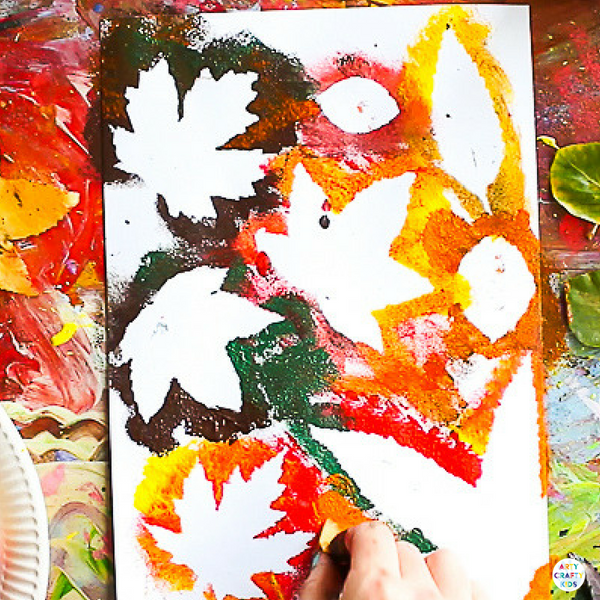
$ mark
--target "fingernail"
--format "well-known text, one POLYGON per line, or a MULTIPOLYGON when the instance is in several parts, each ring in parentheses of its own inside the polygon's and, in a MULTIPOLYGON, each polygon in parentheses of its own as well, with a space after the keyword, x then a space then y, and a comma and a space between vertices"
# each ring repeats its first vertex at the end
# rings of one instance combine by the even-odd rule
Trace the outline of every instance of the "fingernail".
POLYGON ((321 554, 320 550, 319 552, 318 550, 313 556, 311 560, 311 570, 315 568, 319 561, 321 554))

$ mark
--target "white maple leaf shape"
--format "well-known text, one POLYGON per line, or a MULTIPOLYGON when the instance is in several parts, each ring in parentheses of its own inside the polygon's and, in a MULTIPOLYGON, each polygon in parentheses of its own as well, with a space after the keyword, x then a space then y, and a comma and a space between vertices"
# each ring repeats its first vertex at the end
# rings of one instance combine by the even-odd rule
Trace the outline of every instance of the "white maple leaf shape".
POLYGON ((147 420, 161 408, 173 378, 177 378, 182 388, 196 400, 210 407, 224 407, 239 411, 242 402, 238 376, 226 351, 228 341, 257 333, 272 323, 283 320, 280 316, 258 307, 238 296, 220 290, 227 271, 223 269, 199 267, 188 272, 178 274, 167 282, 156 294, 153 299, 128 326, 119 348, 118 362, 122 363, 131 360, 131 372, 132 386, 140 414, 147 420))
POLYGON ((128 101, 127 111, 134 132, 115 127, 113 137, 119 168, 141 178, 147 186, 165 198, 170 213, 175 217, 181 212, 197 220, 205 216, 216 216, 210 196, 220 196, 235 200, 255 193, 251 183, 264 177, 261 166, 266 156, 259 150, 242 151, 217 149, 258 119, 245 109, 257 94, 250 88, 257 78, 255 73, 235 74, 227 71, 218 81, 204 68, 184 99, 182 119, 178 114, 178 97, 174 79, 169 73, 167 60, 162 59, 147 72, 141 72, 137 88, 128 87, 124 95, 128 101))
POLYGON ((273 234, 260 230, 256 236, 258 248, 267 253, 276 270, 294 286, 312 295, 333 327, 354 341, 360 341, 382 350, 381 331, 372 312, 430 292, 433 288, 428 280, 394 260, 389 253, 391 243, 399 233, 406 217, 409 191, 414 175, 406 174, 396 178, 378 181, 362 192, 339 214, 328 213, 329 227, 323 228, 319 221, 323 214, 322 208, 327 199, 320 187, 314 183, 302 165, 296 167, 287 223, 287 235, 273 234))
POLYGON ((279 497, 285 488, 278 480, 282 472, 283 455, 280 454, 255 470, 248 482, 243 480, 237 468, 224 488, 223 498, 219 506, 214 499, 212 483, 207 481, 202 465, 196 465, 184 483, 183 499, 175 501, 175 510, 181 520, 181 533, 177 533, 155 526, 150 527, 151 532, 160 548, 173 554, 173 563, 187 565, 196 575, 195 591, 204 591, 211 586, 217 599, 230 595, 240 598, 256 598, 263 594, 251 580, 252 575, 263 572, 283 573, 292 570, 287 561, 305 550, 313 534, 298 532, 291 534, 280 532, 268 537, 256 537, 276 523, 283 514, 271 508, 271 503, 279 497))

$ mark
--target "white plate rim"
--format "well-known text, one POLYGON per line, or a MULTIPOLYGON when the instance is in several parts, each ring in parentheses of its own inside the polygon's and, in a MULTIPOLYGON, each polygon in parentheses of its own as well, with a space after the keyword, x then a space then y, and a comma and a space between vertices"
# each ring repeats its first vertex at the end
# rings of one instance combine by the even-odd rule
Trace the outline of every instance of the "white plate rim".
POLYGON ((47 512, 39 478, 23 440, 4 409, 0 406, 0 532, 4 548, 0 550, 4 555, 4 564, 0 574, 0 600, 42 600, 46 597, 49 575, 49 544, 47 512))

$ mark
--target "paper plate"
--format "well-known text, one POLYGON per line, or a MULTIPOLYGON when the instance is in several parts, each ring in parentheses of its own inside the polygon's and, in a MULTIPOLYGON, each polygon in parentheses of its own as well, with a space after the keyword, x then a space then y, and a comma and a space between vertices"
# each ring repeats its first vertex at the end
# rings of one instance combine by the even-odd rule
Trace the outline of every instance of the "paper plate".
POLYGON ((39 479, 26 448, 18 432, 4 411, 0 406, 0 600, 41 600, 45 598, 48 582, 49 560, 48 521, 39 479))

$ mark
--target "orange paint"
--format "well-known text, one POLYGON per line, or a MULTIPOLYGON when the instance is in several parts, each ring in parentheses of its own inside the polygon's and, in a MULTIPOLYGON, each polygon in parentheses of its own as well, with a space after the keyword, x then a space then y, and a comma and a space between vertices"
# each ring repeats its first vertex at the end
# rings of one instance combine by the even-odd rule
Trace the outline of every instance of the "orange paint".
POLYGON ((22 179, 11 180, 0 178, 0 242, 9 239, 17 239, 40 234, 57 224, 79 201, 78 194, 50 185, 35 183, 22 179))
POLYGON ((181 533, 181 522, 175 511, 174 500, 183 498, 183 486, 185 479, 197 463, 197 452, 185 445, 162 457, 156 456, 150 457, 144 469, 144 479, 139 485, 134 496, 134 507, 144 515, 144 521, 151 525, 158 525, 176 533, 181 533))
MULTIPOLYGON (((523 600, 538 600, 550 597, 552 586, 552 573, 553 563, 551 560, 549 563, 538 568, 535 573, 530 585, 529 590, 523 600)), ((557 562, 555 559, 554 564, 557 562)))
POLYGON ((0 251, 0 289, 7 291, 25 295, 26 296, 34 296, 38 293, 32 284, 30 276, 26 265, 18 253, 14 249, 10 251, 0 251))
POLYGON ((162 581, 170 591, 189 591, 193 589, 196 577, 191 569, 184 565, 175 564, 171 562, 172 554, 161 549, 157 545, 153 537, 146 527, 142 526, 137 536, 137 540, 147 559, 147 565, 152 576, 158 581, 162 581))
POLYGON ((277 452, 264 443, 246 438, 242 438, 230 444, 215 443, 206 441, 202 442, 197 453, 198 460, 203 466, 207 480, 212 482, 214 495, 217 507, 222 500, 224 484, 228 482, 235 469, 239 468, 243 480, 248 482, 254 470, 276 455, 277 452))
POLYGON ((321 524, 330 519, 337 523, 340 528, 344 530, 369 520, 364 514, 345 498, 335 491, 327 491, 318 498, 317 503, 317 509, 321 524))
MULTIPOLYGON (((144 472, 144 479, 136 490, 135 503, 142 520, 137 538, 148 562, 151 573, 172 590, 190 590, 194 587, 195 576, 187 566, 172 563, 172 555, 160 549, 146 525, 156 525, 177 533, 181 533, 181 524, 175 509, 174 500, 183 498, 185 481, 196 465, 201 465, 208 481, 212 482, 216 505, 222 500, 224 486, 237 468, 245 481, 250 480, 253 472, 279 453, 285 453, 279 482, 285 486, 281 496, 273 502, 271 508, 282 513, 281 519, 259 535, 266 537, 280 532, 291 533, 298 531, 315 533, 315 543, 323 523, 329 518, 349 527, 367 519, 351 500, 338 491, 341 481, 337 478, 326 479, 322 472, 308 461, 303 452, 290 437, 276 438, 267 442, 247 437, 243 437, 231 443, 199 441, 178 448, 163 456, 149 457, 144 472)), ((273 600, 288 596, 299 586, 300 574, 305 573, 310 562, 310 552, 306 551, 291 561, 299 569, 297 574, 256 574, 252 579, 273 600)), ((210 589, 204 595, 210 597, 210 589)))

